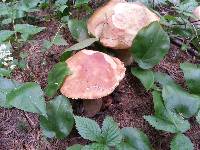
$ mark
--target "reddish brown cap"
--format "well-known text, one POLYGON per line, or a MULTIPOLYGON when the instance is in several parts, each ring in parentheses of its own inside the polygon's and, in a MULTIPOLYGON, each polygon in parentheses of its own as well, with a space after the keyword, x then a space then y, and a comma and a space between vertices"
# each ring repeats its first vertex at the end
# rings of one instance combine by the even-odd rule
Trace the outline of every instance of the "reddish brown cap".
POLYGON ((88 21, 87 25, 89 33, 96 37, 100 39, 100 41, 104 46, 109 47, 115 49, 128 49, 131 47, 133 39, 134 39, 139 30, 146 26, 148 26, 151 22, 155 21, 159 21, 160 19, 159 17, 142 4, 138 2, 126 2, 123 0, 111 0, 104 6, 100 8, 92 15, 88 21))
POLYGON ((101 52, 90 50, 85 50, 87 49, 80 51, 68 59, 66 62, 69 68, 72 72, 72 75, 67 76, 60 90, 62 94, 66 96, 67 97, 74 99, 96 99, 101 98, 108 95, 113 92, 116 87, 118 86, 120 81, 124 78, 125 74, 125 70, 126 70, 122 62, 117 58, 113 57, 101 52))

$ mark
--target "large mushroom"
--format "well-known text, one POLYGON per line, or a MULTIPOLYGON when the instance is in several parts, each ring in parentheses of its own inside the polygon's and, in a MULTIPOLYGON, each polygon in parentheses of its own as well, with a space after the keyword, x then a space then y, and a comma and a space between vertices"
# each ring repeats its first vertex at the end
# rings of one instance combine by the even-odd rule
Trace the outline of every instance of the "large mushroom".
POLYGON ((74 99, 83 99, 86 103, 90 102, 91 105, 94 105, 95 100, 97 101, 101 101, 101 98, 107 96, 112 93, 117 86, 118 86, 120 81, 124 78, 125 74, 125 70, 126 70, 122 62, 117 58, 113 57, 101 52, 91 50, 87 50, 85 49, 80 51, 68 59, 66 61, 67 65, 72 73, 71 75, 67 76, 60 90, 62 94, 69 98, 74 99), (89 98, 89 101, 85 100, 89 98))
POLYGON ((128 65, 131 61, 131 55, 128 50, 131 47, 132 43, 138 32, 140 30, 144 27, 148 26, 151 23, 155 21, 159 21, 160 19, 156 14, 151 11, 145 6, 142 3, 138 2, 127 2, 124 0, 110 0, 106 5, 96 10, 94 13, 89 19, 87 23, 88 32, 98 39, 100 39, 100 42, 106 47, 117 50, 116 53, 118 53, 118 57, 122 56, 121 57, 120 59, 128 65))

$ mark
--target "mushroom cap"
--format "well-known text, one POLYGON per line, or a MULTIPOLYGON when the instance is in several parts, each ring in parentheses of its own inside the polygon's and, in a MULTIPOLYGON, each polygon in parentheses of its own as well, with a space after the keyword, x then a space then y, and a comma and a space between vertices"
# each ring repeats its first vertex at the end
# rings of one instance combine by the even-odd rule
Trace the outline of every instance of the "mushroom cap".
POLYGON ((114 49, 128 49, 131 47, 133 39, 134 39, 138 32, 140 30, 144 27, 148 26, 151 22, 155 21, 159 21, 160 19, 156 14, 151 11, 145 6, 141 3, 137 2, 126 2, 123 0, 111 0, 104 6, 95 11, 95 12, 90 18, 87 23, 88 30, 90 34, 91 34, 97 38, 99 38, 101 43, 105 46, 114 49))
POLYGON ((101 52, 91 50, 87 50, 85 49, 80 51, 68 59, 66 62, 69 68, 72 73, 71 75, 67 76, 60 90, 62 94, 69 98, 76 99, 98 99, 108 95, 113 92, 116 87, 118 86, 120 81, 124 78, 125 74, 125 70, 126 70, 122 62, 117 58, 113 57, 101 52))
POLYGON ((200 6, 196 7, 193 11, 193 15, 197 17, 198 18, 196 20, 200 19, 200 6))

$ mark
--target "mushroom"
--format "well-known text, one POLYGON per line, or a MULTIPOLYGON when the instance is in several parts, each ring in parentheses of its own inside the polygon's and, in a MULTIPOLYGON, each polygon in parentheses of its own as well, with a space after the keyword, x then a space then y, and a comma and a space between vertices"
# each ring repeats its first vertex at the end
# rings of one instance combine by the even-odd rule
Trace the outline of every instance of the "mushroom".
POLYGON ((191 21, 195 23, 193 24, 200 26, 200 6, 196 7, 193 11, 193 15, 197 18, 191 18, 191 21))
MULTIPOLYGON (((87 102, 85 103, 91 102, 89 103, 94 106, 95 100, 101 100, 101 98, 106 96, 112 93, 117 86, 118 86, 120 81, 124 78, 125 74, 125 70, 126 70, 122 62, 117 58, 113 57, 101 52, 91 50, 87 50, 85 49, 78 52, 74 55, 68 59, 66 61, 67 65, 72 73, 71 75, 67 76, 60 90, 62 94, 69 98, 74 99, 85 99, 83 100, 87 102)), ((99 101, 98 104, 100 104, 99 101)))
POLYGON ((87 23, 88 32, 94 36, 99 39, 103 46, 108 47, 112 49, 115 49, 119 57, 121 56, 121 60, 125 62, 125 64, 129 65, 131 61, 129 60, 132 60, 131 55, 128 49, 132 46, 132 43, 138 32, 140 30, 144 27, 148 26, 151 22, 158 21, 161 19, 154 13, 141 3, 139 2, 127 2, 124 0, 111 0, 104 6, 96 10, 94 14, 90 17, 87 23))

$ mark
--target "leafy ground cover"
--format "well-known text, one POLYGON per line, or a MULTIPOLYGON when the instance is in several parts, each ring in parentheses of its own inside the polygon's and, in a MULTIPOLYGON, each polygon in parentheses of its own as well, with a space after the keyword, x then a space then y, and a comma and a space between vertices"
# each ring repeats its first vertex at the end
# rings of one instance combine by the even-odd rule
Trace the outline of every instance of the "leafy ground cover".
POLYGON ((2 22, 1 25, 0 38, 1 48, 8 49, 7 56, 11 53, 13 58, 1 60, 0 81, 1 86, 0 101, 1 108, 0 111, 0 148, 5 149, 66 149, 73 145, 72 149, 107 149, 112 146, 118 149, 151 149, 152 147, 156 149, 170 149, 174 150, 191 149, 199 149, 200 131, 199 120, 199 70, 198 39, 197 30, 188 19, 191 15, 190 10, 199 4, 195 1, 185 1, 177 5, 168 1, 159 1, 155 3, 144 3, 159 12, 163 17, 162 28, 158 22, 153 23, 148 27, 141 30, 134 41, 131 49, 135 62, 127 68, 126 76, 114 93, 104 99, 111 102, 102 109, 96 116, 91 119, 80 117, 83 113, 82 101, 70 101, 64 97, 57 93, 63 78, 70 73, 68 69, 63 67, 63 61, 73 53, 73 50, 78 50, 88 46, 93 49, 99 49, 100 45, 97 43, 90 45, 98 39, 87 37, 83 18, 89 14, 98 7, 102 5, 103 1, 91 1, 88 6, 88 1, 59 1, 54 2, 36 1, 32 2, 23 0, 8 3, 9 7, 1 3, 1 9, 5 10, 0 13, 2 22), (141 45, 144 51, 140 51, 141 45), (158 53, 158 57, 151 57, 157 55, 158 53), (101 128, 98 124, 102 124, 101 128))

